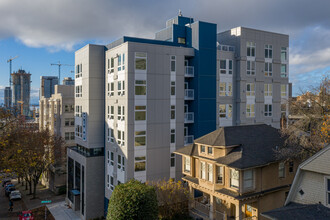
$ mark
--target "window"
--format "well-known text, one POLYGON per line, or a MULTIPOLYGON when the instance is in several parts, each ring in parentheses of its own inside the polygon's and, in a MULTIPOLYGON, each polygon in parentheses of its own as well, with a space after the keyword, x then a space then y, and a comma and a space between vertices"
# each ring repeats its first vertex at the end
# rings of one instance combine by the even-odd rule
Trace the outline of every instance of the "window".
POLYGON ((226 92, 227 96, 232 96, 232 83, 226 83, 227 87, 227 91, 226 92))
POLYGON ((222 96, 226 96, 226 83, 222 82, 220 82, 219 85, 220 85, 219 90, 219 95, 222 96))
POLYGON ((206 179, 206 163, 202 161, 200 163, 200 178, 202 179, 206 179))
POLYGON ((226 60, 220 60, 220 73, 222 74, 226 74, 226 60))
POLYGON ((285 64, 281 64, 281 77, 285 78, 286 76, 287 78, 287 65, 285 64))
POLYGON ((200 147, 200 151, 201 153, 205 153, 206 151, 206 149, 204 145, 201 145, 200 147))
POLYGON ((285 176, 285 166, 284 162, 280 162, 279 165, 279 176, 280 178, 284 178, 285 176))
POLYGON ((110 112, 109 117, 110 119, 114 119, 114 106, 110 106, 110 112))
POLYGON ((110 82, 112 83, 108 83, 108 96, 114 96, 114 82, 110 82))
POLYGON ((246 86, 246 95, 249 96, 255 96, 255 84, 253 83, 247 83, 246 86))
POLYGON ((229 60, 229 69, 228 73, 231 74, 233 73, 233 61, 231 60, 229 60))
POLYGON ((170 87, 171 92, 171 96, 174 96, 175 94, 175 81, 171 81, 171 89, 170 87))
POLYGON ((146 144, 146 131, 135 131, 135 146, 145 146, 146 144))
POLYGON ((249 189, 253 187, 253 170, 245 170, 243 173, 243 183, 244 189, 249 189))
POLYGON ((75 132, 70 132, 70 140, 75 140, 75 132))
POLYGON ((118 81, 118 95, 124 95, 125 93, 125 81, 118 81))
POLYGON ((112 165, 113 167, 114 163, 114 152, 111 152, 110 155, 110 165, 112 165))
POLYGON ((232 105, 230 104, 220 104, 219 107, 219 117, 222 118, 231 118, 232 116, 232 105))
POLYGON ((70 119, 65 119, 65 126, 70 126, 70 119))
POLYGON ((237 188, 239 188, 239 172, 238 170, 230 169, 230 187, 237 188))
POLYGON ((114 71, 114 60, 113 56, 110 60, 110 73, 113 73, 114 71))
POLYGON ((264 116, 268 116, 266 117, 272 116, 272 105, 270 104, 265 104, 265 109, 264 116))
POLYGON ((272 84, 264 84, 264 95, 267 96, 272 96, 272 84))
POLYGON ((82 77, 82 64, 78 64, 77 66, 76 64, 76 73, 75 77, 78 78, 82 77))
POLYGON ((146 120, 146 106, 135 106, 135 120, 137 121, 141 121, 146 120))
POLYGON ((119 170, 121 170, 125 171, 125 157, 120 155, 118 155, 117 159, 118 161, 117 166, 119 170))
POLYGON ((82 97, 82 85, 78 86, 76 86, 75 89, 75 97, 82 97))
POLYGON ((114 189, 114 185, 112 184, 114 184, 114 180, 112 176, 110 176, 110 189, 113 190, 114 189))
POLYGON ((222 166, 218 166, 216 167, 217 177, 217 183, 223 184, 223 176, 224 178, 223 170, 224 170, 222 166))
POLYGON ((70 140, 70 132, 65 132, 65 140, 70 140))
POLYGON ((171 129, 171 133, 170 137, 171 141, 170 139, 171 143, 175 143, 175 129, 171 129))
POLYGON ((145 171, 146 169, 146 157, 144 156, 140 156, 142 157, 135 157, 135 172, 145 171))
POLYGON ((255 61, 247 61, 247 75, 255 75, 255 61))
POLYGON ((171 153, 170 161, 170 165, 171 167, 175 167, 175 154, 173 153, 171 153))
POLYGON ((178 37, 178 43, 181 44, 185 44, 186 43, 186 39, 181 37, 178 37))
POLYGON ((171 105, 171 119, 175 119, 175 105, 171 105))
POLYGON ((208 147, 208 154, 213 154, 213 148, 212 147, 208 147))
POLYGON ((330 179, 327 178, 326 181, 327 188, 326 189, 327 200, 326 204, 329 205, 330 205, 330 179))
POLYGON ((208 164, 208 179, 207 177, 208 181, 213 182, 213 165, 212 164, 208 164))
POLYGON ((69 112, 74 112, 74 105, 65 105, 64 113, 65 111, 66 113, 69 112))
POLYGON ((125 143, 125 132, 123 131, 118 130, 117 133, 117 141, 119 145, 123 146, 125 143))
POLYGON ((117 119, 119 120, 123 120, 121 121, 125 120, 125 115, 124 117, 125 111, 125 110, 124 106, 118 106, 118 114, 117 119))
POLYGON ((118 61, 117 65, 118 63, 118 71, 121 71, 121 66, 122 68, 121 60, 122 56, 120 53, 118 56, 117 62, 118 61))
POLYGON ((246 43, 247 51, 247 56, 251 57, 255 57, 255 53, 256 43, 252 42, 248 42, 246 43))
POLYGON ((272 45, 265 45, 265 58, 272 58, 272 45))
POLYGON ((287 88, 286 84, 282 84, 281 87, 281 97, 286 97, 287 95, 287 88))
POLYGON ((107 188, 110 188, 110 177, 107 173, 107 188))
POLYGON ((107 151, 107 164, 110 164, 110 151, 107 151))
POLYGON ((294 163, 295 162, 291 161, 289 163, 289 173, 293 173, 294 169, 294 163))
POLYGON ((147 53, 140 52, 136 52, 135 55, 135 70, 146 70, 147 64, 147 53))
POLYGON ((255 117, 255 109, 254 111, 255 104, 246 104, 246 117, 255 117))
POLYGON ((144 80, 135 80, 135 95, 146 95, 146 81, 144 80))
POLYGON ((281 60, 282 62, 287 61, 287 48, 285 47, 281 47, 281 60))
POLYGON ((171 70, 171 72, 175 72, 176 70, 176 56, 171 56, 170 66, 171 70))
POLYGON ((184 157, 184 172, 190 173, 190 166, 191 168, 190 163, 190 157, 184 157))
POLYGON ((272 76, 272 63, 270 63, 266 62, 265 65, 265 73, 264 71, 265 75, 266 76, 270 76, 268 77, 272 76))
POLYGON ((107 133, 108 138, 108 142, 114 143, 114 130, 112 128, 108 128, 107 133))

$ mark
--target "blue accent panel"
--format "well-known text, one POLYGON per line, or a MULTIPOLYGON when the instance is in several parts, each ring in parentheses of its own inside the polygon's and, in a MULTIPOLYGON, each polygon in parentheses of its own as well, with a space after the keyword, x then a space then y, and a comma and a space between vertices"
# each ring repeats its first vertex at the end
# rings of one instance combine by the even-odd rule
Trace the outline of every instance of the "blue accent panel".
POLYGON ((104 215, 106 218, 108 210, 109 198, 108 200, 105 196, 104 201, 104 215))
POLYGON ((173 24, 173 41, 174 43, 178 43, 178 37, 185 38, 186 38, 186 27, 184 26, 179 26, 175 24, 173 24))
POLYGON ((124 38, 123 36, 124 42, 133 42, 142 43, 153 44, 169 46, 186 47, 186 45, 176 43, 167 41, 156 40, 150 39, 137 38, 124 36, 124 38))
POLYGON ((193 18, 186 17, 180 16, 178 16, 178 25, 181 26, 185 26, 187 24, 192 23, 194 22, 193 18))

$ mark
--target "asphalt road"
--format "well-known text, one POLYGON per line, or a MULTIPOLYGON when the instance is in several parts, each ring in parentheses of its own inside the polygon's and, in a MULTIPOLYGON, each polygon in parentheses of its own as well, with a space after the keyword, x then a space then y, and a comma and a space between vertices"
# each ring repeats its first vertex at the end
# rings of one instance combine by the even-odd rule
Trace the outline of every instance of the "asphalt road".
POLYGON ((6 195, 5 197, 5 191, 4 186, 3 188, 1 184, 0 186, 1 191, 0 196, 0 220, 17 220, 19 215, 23 209, 23 201, 21 200, 17 200, 13 201, 14 206, 13 207, 13 212, 10 212, 8 211, 9 207, 9 199, 6 195))

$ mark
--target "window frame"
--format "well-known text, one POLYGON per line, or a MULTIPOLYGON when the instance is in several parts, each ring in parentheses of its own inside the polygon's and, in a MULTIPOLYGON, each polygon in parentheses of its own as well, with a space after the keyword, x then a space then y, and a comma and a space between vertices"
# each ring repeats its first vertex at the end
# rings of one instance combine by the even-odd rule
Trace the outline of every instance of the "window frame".
POLYGON ((256 63, 255 61, 247 60, 246 63, 247 61, 246 66, 246 74, 249 76, 255 76, 256 74, 256 63))
POLYGON ((274 58, 273 57, 273 50, 272 45, 268 44, 266 44, 265 47, 265 58, 270 59, 274 58))
POLYGON ((273 109, 273 108, 272 104, 265 104, 264 107, 264 116, 267 117, 272 117, 273 109))
POLYGON ((255 57, 256 55, 256 43, 254 42, 248 42, 247 40, 246 44, 247 54, 246 52, 247 57, 255 57))
POLYGON ((251 118, 255 117, 255 104, 248 104, 247 102, 246 107, 246 117, 251 118))
POLYGON ((147 71, 147 53, 145 52, 135 52, 134 66, 135 70, 136 72, 136 70, 139 71, 147 71), (145 64, 142 66, 146 66, 144 67, 146 68, 142 69, 137 68, 137 60, 145 60, 145 64))
POLYGON ((232 188, 239 189, 239 180, 240 182, 239 177, 239 171, 231 168, 230 171, 230 187, 232 188), (237 179, 232 178, 234 177, 233 174, 234 172, 237 173, 237 179), (237 181, 237 185, 235 185, 233 184, 233 180, 237 181))
POLYGON ((216 176, 217 174, 216 183, 218 184, 222 184, 223 186, 224 182, 224 166, 218 166, 217 164, 216 169, 216 176), (219 179, 220 179, 222 180, 220 181, 219 179), (218 177, 222 177, 220 178, 218 177), (221 172, 218 172, 219 171, 221 172))
POLYGON ((278 169, 278 177, 281 178, 285 178, 285 163, 283 162, 279 162, 278 169))

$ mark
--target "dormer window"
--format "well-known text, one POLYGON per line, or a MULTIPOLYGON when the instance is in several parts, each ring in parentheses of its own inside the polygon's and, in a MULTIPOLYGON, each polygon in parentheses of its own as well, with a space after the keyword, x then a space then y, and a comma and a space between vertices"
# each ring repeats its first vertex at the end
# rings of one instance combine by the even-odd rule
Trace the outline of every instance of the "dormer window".
POLYGON ((200 151, 201 153, 205 153, 206 151, 205 146, 203 145, 200 146, 200 151))
POLYGON ((208 154, 213 154, 213 148, 212 147, 208 147, 208 154))

